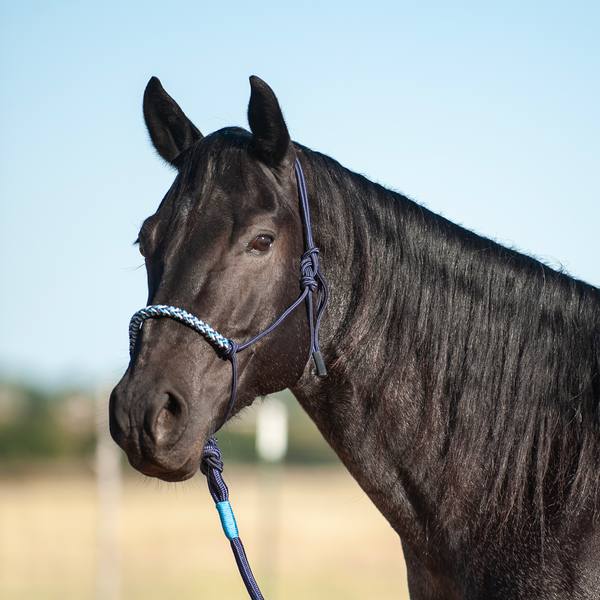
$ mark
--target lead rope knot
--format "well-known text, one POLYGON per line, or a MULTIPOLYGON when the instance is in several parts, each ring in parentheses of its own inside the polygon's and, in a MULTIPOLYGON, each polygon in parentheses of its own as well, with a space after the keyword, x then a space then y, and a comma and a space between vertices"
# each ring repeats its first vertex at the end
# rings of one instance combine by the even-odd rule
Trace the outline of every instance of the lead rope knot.
POLYGON ((204 448, 200 468, 201 472, 205 475, 209 474, 209 469, 215 469, 219 472, 222 472, 224 467, 222 460, 222 455, 217 443, 217 438, 209 438, 204 448))

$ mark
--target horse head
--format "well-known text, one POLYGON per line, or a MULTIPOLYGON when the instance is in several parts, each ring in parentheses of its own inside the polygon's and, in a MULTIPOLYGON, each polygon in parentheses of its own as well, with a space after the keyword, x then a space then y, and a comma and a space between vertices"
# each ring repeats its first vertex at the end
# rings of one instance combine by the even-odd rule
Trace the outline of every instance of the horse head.
MULTIPOLYGON (((178 171, 174 182, 155 213, 142 224, 137 241, 147 268, 149 305, 171 305, 188 311, 228 338, 242 342, 266 329, 299 297, 299 261, 305 246, 294 169, 296 154, 275 95, 263 81, 252 76, 248 118, 251 132, 231 126, 204 137, 154 77, 148 84, 144 97, 144 116, 151 140, 159 155, 178 171)), ((145 474, 169 481, 185 480, 197 472, 205 442, 226 418, 232 383, 231 367, 202 336, 183 324, 169 318, 145 320, 134 348, 128 369, 112 393, 110 403, 110 428, 113 438, 124 449, 132 466, 145 474)), ((232 416, 259 396, 291 387, 301 376, 306 366, 310 343, 307 311, 297 308, 279 326, 277 334, 262 338, 238 356, 238 390, 231 412, 232 416)))

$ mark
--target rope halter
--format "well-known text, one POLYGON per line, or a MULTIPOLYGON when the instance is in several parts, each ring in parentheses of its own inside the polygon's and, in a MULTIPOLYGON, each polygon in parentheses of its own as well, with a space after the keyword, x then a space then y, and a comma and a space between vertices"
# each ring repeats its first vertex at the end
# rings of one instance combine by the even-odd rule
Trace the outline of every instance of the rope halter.
MULTIPOLYGON (((134 351, 141 327, 146 319, 166 317, 171 318, 191 328, 201 335, 213 346, 219 357, 232 363, 232 385, 230 398, 226 414, 217 430, 223 426, 229 417, 235 401, 237 386, 237 362, 236 355, 272 331, 300 304, 306 299, 310 336, 309 360, 312 355, 319 376, 325 376, 327 372, 319 346, 318 333, 322 315, 328 303, 328 288, 320 268, 318 260, 319 249, 315 247, 312 235, 308 198, 304 176, 300 161, 296 157, 295 172, 300 202, 300 215, 302 220, 306 249, 301 258, 300 265, 301 277, 300 281, 301 293, 298 299, 269 327, 248 341, 240 345, 220 334, 206 323, 187 311, 173 306, 165 305, 150 305, 134 314, 129 325, 130 357, 134 351), (313 319, 313 302, 312 293, 318 291, 316 320, 313 319)), ((205 446, 200 466, 201 472, 206 475, 210 493, 216 504, 225 534, 230 541, 239 570, 250 596, 254 600, 264 600, 253 576, 237 531, 237 527, 228 498, 228 489, 222 478, 223 465, 216 438, 209 438, 205 446)))

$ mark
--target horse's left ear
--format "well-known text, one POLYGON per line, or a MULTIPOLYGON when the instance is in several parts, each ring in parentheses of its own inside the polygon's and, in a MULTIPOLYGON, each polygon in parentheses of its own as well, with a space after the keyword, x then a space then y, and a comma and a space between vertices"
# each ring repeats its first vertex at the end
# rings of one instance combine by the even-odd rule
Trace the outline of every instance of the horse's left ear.
POLYGON ((261 159, 271 166, 278 166, 282 164, 287 154, 292 155, 292 148, 290 136, 278 101, 273 91, 266 83, 256 76, 250 77, 251 93, 248 110, 248 120, 254 139, 253 147, 261 159))

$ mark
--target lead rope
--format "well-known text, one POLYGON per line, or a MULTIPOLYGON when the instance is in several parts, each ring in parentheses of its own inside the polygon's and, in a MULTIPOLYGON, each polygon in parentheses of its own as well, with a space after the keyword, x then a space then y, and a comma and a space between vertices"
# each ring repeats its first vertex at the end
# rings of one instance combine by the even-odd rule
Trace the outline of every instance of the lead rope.
MULTIPOLYGON (((271 326, 244 344, 239 345, 234 341, 223 336, 203 321, 185 310, 170 305, 156 305, 148 306, 134 314, 129 324, 130 355, 133 355, 138 336, 144 321, 149 318, 167 317, 178 321, 197 331, 213 346, 219 357, 232 363, 232 388, 228 407, 219 429, 225 424, 232 410, 236 395, 237 385, 237 365, 236 354, 245 349, 272 331, 304 300, 306 300, 310 335, 310 355, 314 360, 318 376, 325 376, 327 372, 319 346, 318 333, 322 315, 327 305, 329 296, 328 287, 321 271, 318 260, 319 249, 315 247, 312 235, 308 198, 304 176, 300 161, 296 158, 295 171, 300 202, 300 214, 303 224, 306 249, 300 262, 301 277, 300 281, 301 295, 271 326), (312 292, 318 291, 316 322, 313 313, 312 292)), ((236 521, 230 505, 228 488, 222 478, 223 464, 216 438, 212 437, 205 444, 199 470, 206 476, 210 494, 215 502, 225 535, 229 539, 240 574, 252 600, 264 600, 250 568, 243 545, 238 533, 236 521)))
POLYGON ((224 533, 229 540, 239 571, 250 597, 254 600, 264 600, 249 565, 242 542, 239 535, 235 518, 229 500, 229 494, 228 489, 222 477, 223 465, 221 458, 221 452, 217 445, 217 438, 209 438, 204 448, 202 460, 200 464, 200 470, 206 476, 209 490, 218 511, 224 533))

